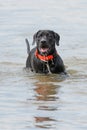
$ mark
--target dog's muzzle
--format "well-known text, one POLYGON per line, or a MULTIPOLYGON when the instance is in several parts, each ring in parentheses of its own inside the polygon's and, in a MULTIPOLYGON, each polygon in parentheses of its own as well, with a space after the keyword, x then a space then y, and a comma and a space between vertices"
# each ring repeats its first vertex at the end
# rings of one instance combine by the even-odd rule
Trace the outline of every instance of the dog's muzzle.
POLYGON ((46 39, 45 41, 44 39, 40 41, 40 45, 39 49, 41 53, 45 54, 48 53, 49 49, 49 44, 48 46, 46 39))

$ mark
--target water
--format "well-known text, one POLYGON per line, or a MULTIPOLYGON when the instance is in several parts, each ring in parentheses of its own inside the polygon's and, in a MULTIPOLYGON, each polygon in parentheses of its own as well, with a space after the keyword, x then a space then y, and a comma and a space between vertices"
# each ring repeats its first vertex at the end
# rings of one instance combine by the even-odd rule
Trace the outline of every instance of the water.
MULTIPOLYGON (((31 1, 27 0, 16 1, 18 0, 0 0, 0 130, 45 130, 68 130, 66 129, 73 130, 87 130, 87 13, 86 15, 87 10, 86 6, 87 2, 86 0, 60 0, 62 1, 54 0, 49 1, 45 0, 31 1), (27 72, 24 69, 27 56, 26 46, 25 42, 25 38, 28 38, 31 45, 32 41, 32 37, 35 32, 40 29, 50 29, 55 31, 60 34, 60 45, 57 49, 63 60, 66 66, 66 69, 69 75, 70 76, 66 78, 62 76, 58 75, 47 75, 35 74, 27 72)), ((30 48, 33 48, 32 44, 30 48)))

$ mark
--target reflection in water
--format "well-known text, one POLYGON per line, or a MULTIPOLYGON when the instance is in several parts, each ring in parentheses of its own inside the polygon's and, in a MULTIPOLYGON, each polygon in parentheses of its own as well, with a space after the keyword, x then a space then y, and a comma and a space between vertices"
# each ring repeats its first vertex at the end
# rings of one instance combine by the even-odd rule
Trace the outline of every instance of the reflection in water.
POLYGON ((36 127, 41 128, 52 128, 53 123, 51 122, 53 122, 57 121, 48 117, 35 117, 36 127), (50 123, 48 123, 49 121, 50 123), (44 124, 41 124, 42 123, 44 124))
POLYGON ((60 86, 51 84, 45 84, 47 83, 43 84, 40 84, 42 83, 38 84, 40 83, 36 83, 37 88, 34 90, 37 92, 37 96, 36 97, 38 101, 42 100, 47 101, 54 101, 58 98, 57 95, 58 91, 57 93, 58 88, 60 88, 60 86))
POLYGON ((53 118, 51 114, 49 113, 54 112, 58 110, 57 106, 58 108, 58 104, 56 104, 56 102, 59 98, 58 95, 58 91, 60 87, 59 85, 55 85, 52 83, 45 83, 47 82, 43 83, 44 82, 40 83, 42 82, 38 83, 35 83, 36 89, 35 87, 35 92, 37 93, 36 97, 36 101, 39 102, 38 105, 37 111, 41 111, 39 112, 42 113, 44 112, 44 116, 43 114, 41 115, 36 116, 34 117, 35 121, 35 127, 39 128, 43 128, 45 129, 50 128, 54 128, 55 124, 56 124, 56 120, 54 119, 53 118))
POLYGON ((44 74, 46 75, 42 74, 36 74, 35 76, 34 74, 34 79, 37 79, 40 84, 41 81, 41 85, 43 83, 47 83, 45 84, 50 83, 56 83, 57 81, 57 85, 59 81, 60 82, 64 81, 67 77, 67 75, 61 74, 44 74))

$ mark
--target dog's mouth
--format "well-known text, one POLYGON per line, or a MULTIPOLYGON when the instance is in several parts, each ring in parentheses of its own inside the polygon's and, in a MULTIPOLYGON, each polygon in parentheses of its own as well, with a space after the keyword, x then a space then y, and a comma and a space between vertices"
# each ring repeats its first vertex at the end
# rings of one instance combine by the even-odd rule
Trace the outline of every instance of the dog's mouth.
POLYGON ((48 54, 50 50, 50 48, 48 44, 47 43, 45 44, 46 43, 42 44, 39 46, 39 50, 42 55, 48 55, 48 54))
POLYGON ((49 49, 50 48, 40 48, 40 52, 43 53, 47 53, 49 49))

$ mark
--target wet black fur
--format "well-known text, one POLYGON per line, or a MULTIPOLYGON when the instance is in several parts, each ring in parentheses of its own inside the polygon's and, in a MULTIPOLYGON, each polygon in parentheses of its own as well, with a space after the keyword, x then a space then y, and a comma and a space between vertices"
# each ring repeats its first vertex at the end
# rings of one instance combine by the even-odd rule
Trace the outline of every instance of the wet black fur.
MULTIPOLYGON (((39 54, 44 55, 52 55, 54 56, 53 61, 49 60, 51 61, 48 61, 48 63, 50 70, 51 73, 58 73, 58 74, 63 72, 64 73, 65 73, 65 69, 63 61, 59 55, 60 54, 57 54, 55 47, 55 43, 58 47, 59 44, 60 36, 56 33, 54 31, 48 30, 42 30, 38 31, 38 32, 34 34, 33 39, 33 45, 34 45, 36 41, 36 47, 31 50, 31 52, 29 49, 28 53, 29 53, 27 59, 26 64, 26 68, 28 68, 32 71, 36 72, 37 73, 49 73, 46 63, 43 61, 42 61, 35 56, 35 52, 37 48, 39 54), (45 47, 46 46, 50 48, 48 52, 45 54, 46 53, 42 54, 40 51, 40 48, 43 47, 45 47)), ((29 44, 28 47, 29 48, 29 44)))

